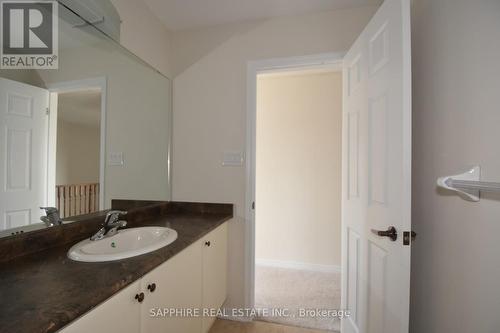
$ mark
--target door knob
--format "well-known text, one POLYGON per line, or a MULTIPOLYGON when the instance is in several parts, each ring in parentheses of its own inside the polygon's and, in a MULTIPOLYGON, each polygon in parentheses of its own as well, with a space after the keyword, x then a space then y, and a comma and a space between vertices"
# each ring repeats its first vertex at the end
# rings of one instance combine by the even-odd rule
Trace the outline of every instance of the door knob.
POLYGON ((156 289, 156 284, 154 283, 150 284, 147 286, 147 288, 151 293, 155 291, 156 289))
POLYGON ((211 246, 211 242, 210 241, 206 241, 205 243, 205 247, 206 246, 210 247, 211 246))
POLYGON ((390 226, 386 231, 372 229, 372 232, 377 235, 383 237, 387 237, 391 239, 392 241, 396 241, 397 239, 397 231, 395 227, 394 226, 390 226))

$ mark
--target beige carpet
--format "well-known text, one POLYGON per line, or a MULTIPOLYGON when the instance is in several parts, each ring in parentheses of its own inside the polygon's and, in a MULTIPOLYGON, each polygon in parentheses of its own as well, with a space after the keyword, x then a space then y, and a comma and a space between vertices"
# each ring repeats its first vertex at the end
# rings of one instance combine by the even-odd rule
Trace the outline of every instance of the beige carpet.
MULTIPOLYGON (((255 269, 255 308, 268 309, 268 315, 272 309, 281 308, 286 308, 290 310, 290 314, 297 314, 299 309, 322 309, 335 310, 340 309, 340 273, 329 273, 280 268, 257 265, 255 269)), ((336 318, 304 317, 296 316, 264 316, 262 314, 256 319, 264 321, 309 328, 336 331, 340 331, 340 320, 336 318)))
POLYGON ((311 329, 303 328, 272 323, 259 321, 246 322, 242 322, 225 320, 217 319, 214 324, 210 329, 209 333, 326 333, 329 331, 311 329))

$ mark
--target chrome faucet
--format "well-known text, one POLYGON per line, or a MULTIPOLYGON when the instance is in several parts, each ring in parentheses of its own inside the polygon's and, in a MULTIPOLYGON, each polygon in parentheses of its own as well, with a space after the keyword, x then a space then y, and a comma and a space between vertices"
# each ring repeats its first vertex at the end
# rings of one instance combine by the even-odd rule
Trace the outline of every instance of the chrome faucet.
POLYGON ((46 216, 39 217, 41 218, 39 219, 45 223, 47 227, 52 227, 57 225, 61 225, 63 223, 60 217, 58 209, 54 207, 41 207, 39 208, 45 210, 46 216))
POLYGON ((105 220, 101 228, 98 232, 91 237, 90 240, 95 241, 100 240, 106 237, 112 236, 116 233, 118 229, 126 226, 128 221, 123 220, 119 220, 119 215, 126 215, 127 213, 126 211, 110 210, 106 215, 105 220))

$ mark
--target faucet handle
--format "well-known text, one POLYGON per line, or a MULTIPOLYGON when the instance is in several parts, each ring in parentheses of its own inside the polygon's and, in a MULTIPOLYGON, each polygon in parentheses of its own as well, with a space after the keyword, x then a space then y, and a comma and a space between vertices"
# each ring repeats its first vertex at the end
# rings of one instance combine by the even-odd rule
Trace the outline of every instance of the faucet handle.
POLYGON ((46 225, 50 227, 56 225, 60 225, 63 223, 60 217, 58 208, 53 207, 41 207, 39 208, 45 210, 45 212, 46 216, 44 216, 40 217, 40 220, 44 222, 46 225))
POLYGON ((104 224, 113 223, 118 220, 120 214, 121 215, 126 215, 127 213, 127 211, 115 210, 110 210, 106 215, 104 224))
POLYGON ((53 207, 40 207, 40 209, 45 210, 46 214, 49 215, 47 214, 57 213, 59 212, 57 208, 53 207))

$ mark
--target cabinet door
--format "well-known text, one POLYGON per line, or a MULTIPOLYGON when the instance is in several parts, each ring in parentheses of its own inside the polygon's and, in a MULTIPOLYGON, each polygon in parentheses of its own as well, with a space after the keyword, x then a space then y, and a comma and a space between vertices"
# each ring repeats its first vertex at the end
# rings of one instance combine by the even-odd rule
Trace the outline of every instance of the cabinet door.
POLYGON ((107 333, 111 332, 130 333, 137 333, 140 329, 140 318, 141 306, 135 297, 140 291, 140 281, 137 281, 132 284, 89 312, 60 331, 62 333, 107 333))
POLYGON ((164 310, 173 309, 200 309, 201 305, 202 253, 201 241, 198 241, 187 248, 142 278, 142 290, 145 295, 145 299, 142 305, 142 333, 199 333, 201 329, 201 317, 185 316, 152 316, 153 312, 158 313, 158 309, 164 310))
MULTIPOLYGON (((203 308, 214 309, 219 309, 223 304, 226 298, 227 266, 227 223, 224 223, 205 237, 203 244, 203 308)), ((208 332, 216 317, 205 317, 203 319, 203 332, 208 332)))

